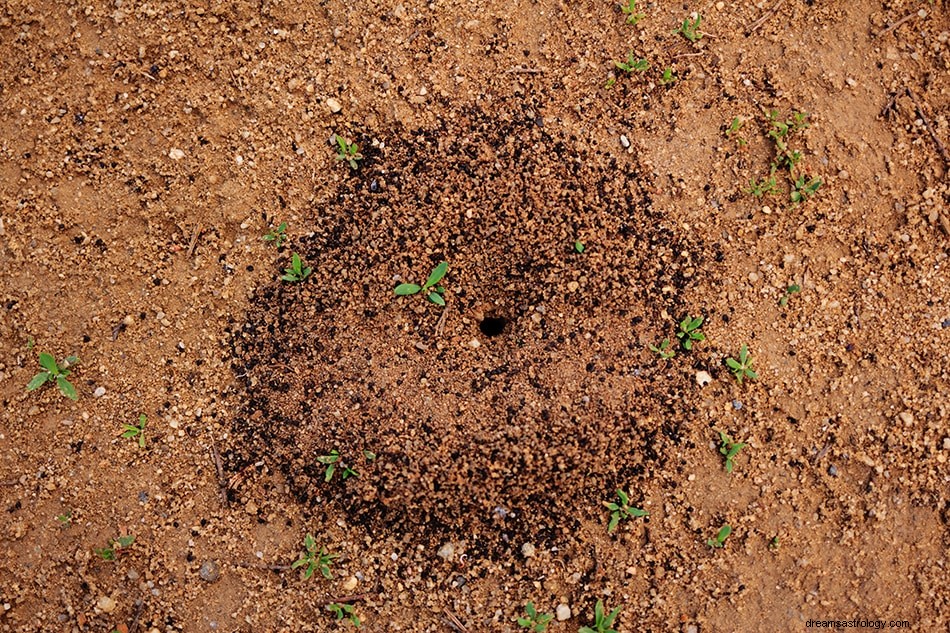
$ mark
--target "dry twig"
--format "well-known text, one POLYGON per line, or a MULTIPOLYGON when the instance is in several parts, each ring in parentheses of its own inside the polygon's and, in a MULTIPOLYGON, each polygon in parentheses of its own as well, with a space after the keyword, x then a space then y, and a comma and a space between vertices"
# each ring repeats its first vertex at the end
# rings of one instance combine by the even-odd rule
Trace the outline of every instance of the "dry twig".
POLYGON ((460 633, 468 633, 468 629, 461 623, 457 617, 452 611, 447 608, 444 608, 444 613, 451 627, 460 633))
POLYGON ((895 29, 918 15, 916 11, 902 18, 896 22, 889 25, 880 31, 873 35, 873 37, 878 38, 895 29))
POLYGON ((747 37, 752 34, 764 25, 765 22, 784 4, 786 0, 778 0, 775 4, 762 15, 759 19, 754 22, 746 32, 747 37))

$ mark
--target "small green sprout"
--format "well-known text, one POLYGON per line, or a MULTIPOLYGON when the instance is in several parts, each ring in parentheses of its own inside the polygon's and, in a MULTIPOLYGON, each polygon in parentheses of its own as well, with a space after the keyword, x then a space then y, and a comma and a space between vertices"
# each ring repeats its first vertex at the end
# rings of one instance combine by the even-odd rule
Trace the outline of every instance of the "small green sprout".
POLYGON ((738 360, 731 358, 727 358, 725 362, 736 379, 737 383, 741 385, 745 378, 757 380, 759 375, 752 369, 752 364, 747 345, 743 344, 740 349, 738 360))
POLYGON ((321 547, 318 552, 313 535, 308 533, 305 537, 304 541, 305 553, 301 554, 301 557, 291 565, 292 570, 301 567, 306 566, 303 573, 305 579, 310 579, 315 570, 319 569, 324 578, 329 579, 333 578, 330 568, 332 561, 340 555, 328 553, 325 547, 321 547))
POLYGON ((800 292, 801 288, 798 284, 794 284, 787 286, 785 293, 779 300, 779 306, 786 307, 792 294, 800 292))
POLYGON ((662 359, 667 360, 675 357, 676 353, 675 349, 670 347, 670 338, 666 338, 658 345, 660 346, 649 345, 649 349, 656 354, 662 359))
POLYGON ((144 449, 146 445, 145 434, 145 427, 147 422, 147 418, 145 414, 140 414, 138 425, 126 424, 122 425, 124 430, 121 435, 122 438, 129 438, 136 439, 140 447, 144 449))
POLYGON ((773 551, 777 551, 780 547, 779 535, 775 535, 769 542, 769 549, 773 551))
POLYGON ((441 306, 445 306, 445 301, 443 297, 445 289, 442 285, 437 285, 444 277, 448 269, 448 263, 443 261, 434 268, 427 279, 424 285, 420 286, 416 284, 403 283, 397 286, 394 291, 397 296, 405 296, 417 294, 421 292, 426 294, 426 298, 431 302, 441 306))
POLYGON ((27 340, 27 345, 26 343, 27 350, 31 350, 33 349, 35 345, 35 341, 33 337, 28 335, 27 340))
POLYGON ((693 20, 688 17, 684 20, 680 26, 674 33, 681 33, 685 38, 694 43, 702 39, 703 35, 699 30, 701 24, 702 16, 699 14, 693 14, 696 16, 693 20))
POLYGON ((643 72, 649 69, 649 62, 645 59, 635 57, 633 52, 629 52, 627 62, 619 62, 615 61, 614 65, 619 69, 629 73, 636 71, 639 72, 643 72))
POLYGON ((325 473, 325 482, 329 482, 335 473, 338 465, 342 468, 340 478, 344 480, 352 476, 356 477, 360 474, 341 461, 341 456, 337 449, 332 449, 329 454, 317 457, 318 462, 327 466, 325 473))
POLYGON ((355 613, 355 609, 353 605, 342 603, 330 603, 325 607, 336 616, 337 622, 346 618, 355 626, 360 628, 361 622, 359 618, 355 613))
POLYGON ((261 238, 265 241, 272 242, 278 249, 283 245, 287 238, 286 234, 287 224, 286 222, 281 222, 276 228, 272 228, 261 238))
POLYGON ((55 519, 64 527, 71 525, 73 514, 71 510, 56 516, 55 519))
POLYGON ((344 138, 339 135, 335 135, 336 142, 338 147, 336 158, 337 161, 346 161, 352 169, 356 171, 359 167, 359 163, 363 158, 356 143, 349 143, 344 138))
POLYGON ((584 253, 586 248, 584 244, 583 243, 579 241, 575 241, 574 245, 574 249, 576 253, 580 254, 584 253))
POLYGON ((637 0, 627 0, 626 4, 621 6, 621 12, 628 17, 626 17, 626 23, 628 24, 635 25, 646 16, 644 13, 639 12, 637 5, 637 0))
POLYGON ((762 197, 765 195, 770 195, 778 192, 776 179, 774 175, 763 179, 757 183, 753 178, 749 180, 750 186, 744 191, 756 197, 762 197))
POLYGON ((688 315, 679 324, 680 330, 676 333, 676 337, 678 338, 683 349, 688 351, 692 350, 694 342, 705 341, 705 334, 699 329, 704 320, 704 316, 692 317, 688 315))
POLYGON ((312 267, 303 267, 303 260, 295 251, 292 255, 291 267, 285 269, 285 274, 280 277, 281 280, 294 283, 303 281, 309 277, 312 271, 312 267))
POLYGON ((734 463, 734 459, 742 449, 748 446, 748 443, 734 442, 730 436, 720 430, 720 452, 725 458, 725 470, 729 473, 733 473, 734 463))
POLYGON ((622 607, 615 608, 609 615, 605 615, 604 606, 602 600, 598 600, 595 607, 594 627, 583 626, 579 629, 579 633, 618 633, 612 627, 616 618, 622 607))
POLYGON ((676 76, 673 72, 672 67, 667 67, 663 72, 660 78, 660 83, 664 85, 668 85, 673 83, 678 80, 676 76))
POLYGON ((648 516, 649 512, 629 505, 629 496, 622 490, 618 489, 616 492, 619 499, 619 503, 604 502, 604 504, 611 512, 611 518, 608 525, 608 533, 613 533, 622 519, 648 516))
POLYGON ((109 539, 107 545, 103 548, 94 549, 94 553, 103 560, 112 562, 116 561, 122 550, 131 546, 135 539, 131 534, 125 536, 121 536, 116 539, 109 539))
POLYGON ((730 525, 725 524, 719 530, 715 538, 707 539, 706 545, 713 548, 723 548, 725 541, 731 533, 732 529, 730 525))
POLYGON ((26 387, 29 392, 37 389, 49 381, 54 381, 62 394, 74 401, 78 400, 78 395, 73 385, 66 378, 72 373, 69 368, 77 364, 80 360, 75 356, 66 357, 62 364, 57 363, 53 355, 46 353, 40 353, 38 359, 43 370, 34 376, 26 387))
POLYGON ((822 180, 819 178, 808 179, 806 175, 800 175, 793 184, 790 195, 791 201, 796 204, 813 196, 822 184, 822 180))
POLYGON ((375 453, 371 451, 364 449, 363 454, 366 460, 369 461, 374 461, 377 457, 375 453))
POLYGON ((534 606, 533 602, 529 601, 524 608, 527 617, 521 617, 517 618, 517 622, 520 627, 528 629, 534 633, 542 633, 546 631, 548 624, 554 617, 552 614, 539 614, 534 606))
POLYGON ((725 131, 726 138, 735 138, 735 139, 740 147, 747 145, 747 141, 738 134, 745 122, 737 116, 732 119, 732 121, 725 131))

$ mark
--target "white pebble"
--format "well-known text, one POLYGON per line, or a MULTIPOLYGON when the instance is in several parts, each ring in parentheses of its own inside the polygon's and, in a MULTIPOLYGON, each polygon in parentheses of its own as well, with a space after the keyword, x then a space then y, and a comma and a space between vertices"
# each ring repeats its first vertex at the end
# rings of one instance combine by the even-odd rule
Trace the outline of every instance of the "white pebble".
POLYGON ((185 158, 185 153, 181 149, 177 148, 172 148, 168 153, 168 157, 173 160, 179 160, 185 158))
POLYGON ((561 603, 556 608, 556 617, 557 621, 565 621, 571 618, 571 611, 570 607, 566 604, 561 603))
POLYGON ((329 108, 332 113, 338 113, 342 110, 342 106, 339 101, 331 97, 326 100, 326 104, 329 108))
POLYGON ((96 398, 100 398, 105 395, 106 391, 105 387, 99 386, 94 390, 93 395, 96 398))
POLYGON ((453 543, 447 542, 440 547, 437 553, 437 555, 447 561, 451 559, 454 555, 455 551, 455 547, 453 543))
POLYGON ((630 147, 630 142, 626 135, 621 135, 620 138, 620 142, 621 144, 625 149, 630 147))
POLYGON ((111 613, 116 607, 116 603, 111 597, 107 596, 101 596, 97 601, 96 605, 99 609, 105 613, 111 613))
POLYGON ((536 548, 534 544, 527 542, 522 545, 521 552, 526 558, 530 558, 535 556, 536 552, 536 548))
POLYGON ((701 388, 712 382, 712 377, 708 372, 704 371, 698 371, 695 375, 695 379, 697 383, 701 388))

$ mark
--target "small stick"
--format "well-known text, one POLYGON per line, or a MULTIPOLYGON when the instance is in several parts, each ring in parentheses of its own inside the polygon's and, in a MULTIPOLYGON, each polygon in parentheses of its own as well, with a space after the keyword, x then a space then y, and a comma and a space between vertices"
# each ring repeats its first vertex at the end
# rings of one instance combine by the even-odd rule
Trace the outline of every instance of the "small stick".
POLYGON ((442 313, 435 327, 434 333, 437 337, 441 337, 444 332, 444 328, 447 317, 447 310, 443 309, 442 313))
POLYGON ((187 253, 189 257, 193 255, 196 245, 199 236, 203 228, 201 224, 202 223, 198 223, 195 228, 190 241, 187 253))
POLYGON ((930 135, 937 147, 939 153, 944 160, 945 166, 950 167, 950 157, 945 147, 931 126, 929 121, 922 109, 913 91, 909 88, 905 88, 907 94, 913 102, 917 111, 930 135))
POLYGON ((529 68, 516 66, 506 70, 505 73, 509 74, 513 73, 518 74, 541 74, 545 72, 543 69, 537 68, 529 68))
POLYGON ((18 480, 6 480, 4 481, 0 481, 0 486, 14 486, 20 483, 18 480))
POLYGON ((900 26, 918 15, 918 12, 913 12, 902 18, 896 22, 891 24, 874 35, 875 39, 876 38, 880 37, 893 30, 894 30, 900 26))
POLYGON ((135 633, 139 621, 144 609, 145 605, 145 600, 139 600, 137 606, 136 612, 131 625, 129 628, 129 633, 135 633))
POLYGON ((263 569, 275 571, 284 571, 292 569, 291 565, 270 565, 262 563, 255 563, 239 561, 230 561, 233 565, 244 568, 259 569, 263 569))
POLYGON ((444 608, 444 613, 448 619, 450 624, 454 629, 460 633, 468 633, 467 629, 459 620, 455 614, 451 612, 448 608, 444 608))
POLYGON ((752 34, 764 25, 765 22, 783 5, 786 0, 779 0, 757 20, 753 23, 751 27, 747 30, 746 35, 747 37, 752 34))
POLYGON ((229 506, 229 502, 227 494, 227 482, 225 478, 222 461, 213 439, 212 438, 211 448, 212 454, 216 469, 219 487, 219 491, 221 496, 222 502, 225 506, 229 506))

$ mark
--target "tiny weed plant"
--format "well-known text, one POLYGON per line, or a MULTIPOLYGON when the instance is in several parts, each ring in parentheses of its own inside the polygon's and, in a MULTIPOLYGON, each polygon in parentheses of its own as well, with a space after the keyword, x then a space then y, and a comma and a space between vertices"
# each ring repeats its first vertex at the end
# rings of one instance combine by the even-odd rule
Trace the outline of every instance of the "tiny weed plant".
POLYGON ((677 77, 673 72, 672 67, 668 67, 664 69, 664 70, 659 80, 662 85, 669 85, 677 81, 677 77))
POLYGON ((693 43, 697 42, 704 36, 699 30, 702 20, 702 16, 698 14, 694 14, 695 18, 691 19, 688 17, 684 20, 680 26, 674 33, 682 34, 686 39, 693 43))
POLYGON ((621 5, 621 11, 626 17, 626 23, 628 24, 635 25, 646 16, 645 14, 640 12, 637 6, 637 0, 627 0, 627 3, 621 5))
POLYGON ((748 443, 734 442, 730 436, 720 430, 720 446, 719 451, 725 458, 725 470, 729 473, 733 473, 734 463, 734 459, 742 449, 748 446, 748 443))
POLYGON ((658 345, 660 346, 649 345, 649 349, 656 354, 662 359, 667 360, 675 357, 676 353, 675 349, 670 347, 670 338, 666 338, 658 345))
POLYGON ((73 516, 72 511, 68 511, 64 513, 56 516, 55 518, 63 527, 67 527, 71 524, 73 516))
POLYGON ((361 627, 361 622, 359 618, 355 613, 355 609, 353 605, 342 603, 331 603, 326 606, 327 610, 333 613, 338 621, 346 619, 357 627, 361 627))
POLYGON ((649 63, 646 59, 640 58, 636 58, 633 52, 629 52, 627 62, 614 62, 614 65, 619 69, 629 73, 636 71, 639 72, 643 72, 649 69, 649 63))
POLYGON ((613 533, 616 529, 622 519, 645 517, 650 514, 646 511, 629 505, 629 496, 622 490, 618 489, 617 492, 619 503, 604 502, 604 504, 611 512, 611 517, 608 526, 608 533, 613 533))
POLYGON ((552 614, 539 614, 536 609, 533 603, 529 601, 524 607, 525 613, 527 617, 521 617, 517 618, 518 625, 523 628, 528 629, 533 633, 542 633, 546 631, 548 624, 554 617, 552 614))
POLYGON ((822 184, 821 178, 813 178, 809 179, 806 175, 802 174, 797 177, 794 182, 790 194, 790 200, 796 204, 802 201, 806 200, 814 195, 822 184))
POLYGON ((747 146, 747 141, 738 134, 745 123, 740 117, 736 116, 725 130, 725 134, 726 138, 733 139, 737 142, 740 147, 747 146))
POLYGON ((78 395, 73 384, 66 379, 72 373, 69 368, 75 366, 80 360, 75 356, 66 357, 62 364, 57 363, 53 355, 46 353, 40 353, 38 357, 39 363, 43 370, 35 375, 27 385, 27 391, 34 391, 48 382, 55 382, 61 393, 68 398, 74 401, 78 400, 78 395))
POLYGON ((338 467, 341 469, 341 479, 345 480, 352 476, 358 477, 359 473, 341 461, 341 456, 337 449, 332 449, 329 454, 317 457, 317 461, 322 464, 326 465, 325 476, 325 482, 330 482, 338 467))
POLYGON ((112 562, 116 561, 123 550, 129 547, 133 544, 135 537, 130 534, 125 536, 121 536, 115 539, 110 539, 105 547, 94 549, 94 553, 103 560, 112 562))
POLYGON ((761 181, 757 182, 753 179, 749 180, 750 185, 746 190, 746 192, 756 197, 760 198, 766 195, 774 194, 778 191, 776 179, 774 175, 771 175, 767 178, 763 178, 761 181))
POLYGON ((145 432, 145 428, 147 421, 147 416, 144 414, 140 414, 138 423, 137 425, 129 424, 124 424, 123 427, 124 430, 121 435, 122 438, 130 439, 136 439, 140 447, 144 449, 146 445, 145 432))
POLYGON ((425 282, 422 286, 416 284, 406 283, 398 285, 394 291, 397 296, 405 296, 423 293, 430 302, 441 306, 445 306, 445 301, 443 295, 445 291, 444 287, 438 284, 444 277, 448 269, 448 263, 443 261, 434 268, 425 282))
POLYGON ((752 369, 752 362, 747 345, 743 344, 740 349, 738 360, 730 357, 725 360, 726 364, 734 376, 738 384, 742 384, 745 378, 757 380, 759 375, 752 369))
POLYGON ((302 282, 308 278, 312 272, 312 268, 303 266, 304 263, 298 253, 292 253, 291 267, 285 269, 285 274, 279 278, 283 281, 294 283, 302 282))
POLYGON ((335 135, 337 146, 337 151, 336 160, 347 162, 352 170, 357 170, 359 167, 359 163, 363 158, 358 146, 355 142, 351 143, 347 142, 342 136, 335 135))
POLYGON ((688 315, 679 323, 679 330, 676 335, 680 342, 682 348, 688 351, 692 350, 694 342, 704 341, 706 337, 700 328, 704 320, 704 316, 692 317, 688 315))
POLYGON ((310 579, 315 571, 319 569, 322 576, 327 579, 333 579, 330 567, 333 561, 338 555, 328 553, 325 547, 321 547, 318 552, 316 547, 316 543, 313 535, 308 533, 305 537, 304 542, 305 552, 301 554, 301 557, 290 566, 293 570, 304 566, 303 575, 305 579, 310 579))
POLYGON ((273 243, 275 247, 280 248, 285 242, 287 238, 286 234, 287 224, 286 222, 281 222, 278 226, 269 230, 262 238, 265 241, 273 243))
POLYGON ((768 548, 773 551, 777 551, 780 547, 780 543, 778 534, 770 540, 768 548))
POLYGON ((586 248, 584 244, 583 243, 579 241, 575 241, 574 246, 574 251, 579 254, 583 254, 584 253, 586 248))
POLYGON ((717 550, 723 548, 726 540, 733 530, 730 525, 727 524, 722 526, 714 538, 707 539, 706 545, 717 550))
POLYGON ((801 288, 798 284, 788 285, 784 294, 779 301, 779 306, 786 307, 792 294, 800 292, 801 288))
POLYGON ((33 349, 35 345, 35 341, 33 337, 32 336, 28 336, 26 346, 27 350, 31 350, 33 349))
POLYGON ((594 627, 584 626, 579 629, 579 633, 617 633, 612 627, 616 618, 622 607, 617 607, 608 614, 605 614, 605 609, 602 600, 598 600, 595 606, 594 623, 594 627))

